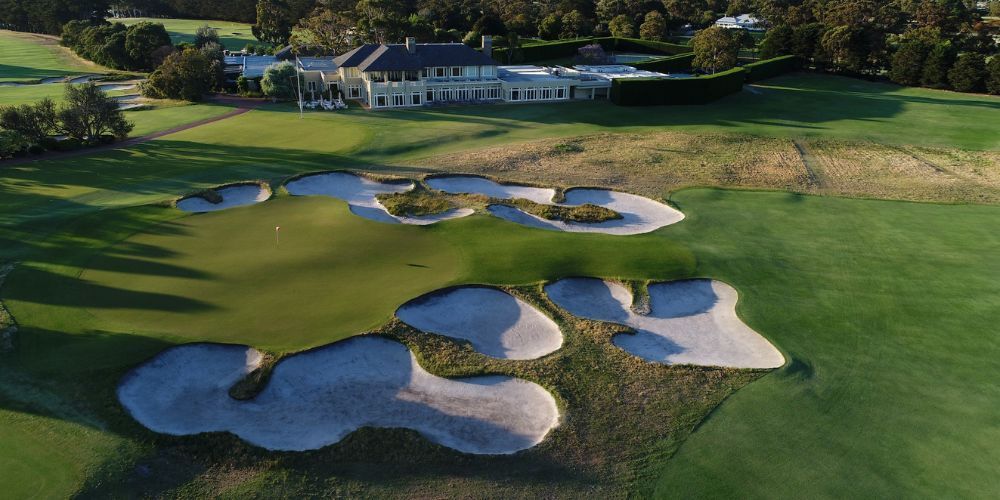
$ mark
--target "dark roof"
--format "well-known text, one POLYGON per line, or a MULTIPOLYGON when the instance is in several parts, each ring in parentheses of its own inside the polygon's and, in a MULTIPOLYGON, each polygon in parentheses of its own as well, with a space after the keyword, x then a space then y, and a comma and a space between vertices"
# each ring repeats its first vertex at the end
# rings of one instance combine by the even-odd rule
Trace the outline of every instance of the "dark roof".
POLYGON ((381 46, 378 44, 365 44, 350 51, 334 58, 334 61, 338 67, 344 67, 348 68, 352 67, 356 67, 366 59, 373 52, 381 46))
POLYGON ((404 44, 391 44, 387 45, 367 44, 359 47, 334 59, 338 67, 357 67, 362 71, 414 71, 425 67, 448 66, 493 66, 497 64, 493 59, 464 44, 454 43, 431 44, 416 44, 415 54, 410 54, 404 44))
POLYGON ((286 61, 290 61, 294 60, 296 56, 303 57, 332 57, 332 55, 320 46, 301 46, 296 48, 291 45, 289 45, 275 52, 275 57, 279 60, 286 61))

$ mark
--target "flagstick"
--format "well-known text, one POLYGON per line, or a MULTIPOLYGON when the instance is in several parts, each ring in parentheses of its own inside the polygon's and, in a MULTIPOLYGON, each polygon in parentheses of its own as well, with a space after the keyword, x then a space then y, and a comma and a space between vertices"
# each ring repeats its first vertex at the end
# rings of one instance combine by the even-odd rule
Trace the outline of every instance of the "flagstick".
POLYGON ((280 248, 279 234, 280 230, 280 226, 276 226, 275 229, 275 234, 276 248, 280 248))

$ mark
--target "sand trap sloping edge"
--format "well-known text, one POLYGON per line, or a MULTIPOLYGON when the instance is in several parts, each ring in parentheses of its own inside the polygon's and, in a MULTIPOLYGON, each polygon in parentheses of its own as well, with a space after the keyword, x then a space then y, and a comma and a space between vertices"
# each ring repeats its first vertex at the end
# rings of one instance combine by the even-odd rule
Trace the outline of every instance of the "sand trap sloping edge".
POLYGON ((476 285, 467 285, 436 291, 408 302, 397 309, 396 316, 402 321, 420 330, 469 341, 476 351, 495 358, 520 360, 535 359, 554 352, 562 346, 563 336, 558 326, 554 321, 532 305, 504 291, 491 287, 476 285))
POLYGON ((453 379, 435 376, 422 369, 411 352, 400 342, 373 336, 359 336, 285 358, 277 364, 266 387, 253 400, 237 401, 228 396, 228 388, 252 367, 253 350, 244 346, 222 346, 215 344, 191 344, 170 348, 128 373, 117 388, 120 402, 140 423, 157 432, 180 435, 226 430, 253 444, 272 450, 311 450, 335 443, 362 426, 413 429, 432 441, 469 454, 509 454, 538 445, 560 420, 554 396, 537 384, 508 376, 487 376, 453 379))
POLYGON ((733 287, 720 281, 704 279, 684 280, 650 284, 650 313, 643 316, 631 311, 632 296, 630 292, 620 285, 593 278, 568 278, 546 285, 545 292, 555 304, 575 316, 626 325, 634 329, 636 334, 620 334, 612 339, 614 344, 629 353, 649 361, 667 364, 686 364, 740 368, 776 368, 785 364, 784 356, 765 338, 745 324, 737 315, 735 310, 738 294, 733 287))
POLYGON ((223 199, 218 203, 213 203, 198 194, 190 195, 177 200, 176 207, 183 211, 197 213, 216 211, 259 203, 269 199, 272 194, 268 184, 260 182, 242 182, 220 186, 212 189, 223 199))

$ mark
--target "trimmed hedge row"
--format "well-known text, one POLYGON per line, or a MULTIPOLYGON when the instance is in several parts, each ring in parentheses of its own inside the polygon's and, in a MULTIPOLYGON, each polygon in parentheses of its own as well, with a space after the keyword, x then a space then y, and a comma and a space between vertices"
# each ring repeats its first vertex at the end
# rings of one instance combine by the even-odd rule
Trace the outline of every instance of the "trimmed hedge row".
POLYGON ((760 61, 744 65, 743 68, 747 71, 746 82, 751 83, 770 78, 792 71, 799 69, 800 65, 800 61, 798 57, 793 55, 788 55, 760 61))
MULTIPOLYGON (((530 62, 574 56, 580 47, 596 43, 600 44, 606 51, 633 51, 650 52, 668 55, 673 55, 692 52, 691 48, 686 46, 662 42, 626 38, 604 37, 592 37, 579 39, 559 41, 534 45, 522 46, 520 50, 523 57, 521 62, 530 62)), ((500 63, 507 63, 508 48, 494 48, 491 56, 500 63)))
POLYGON ((617 105, 628 106, 705 104, 741 90, 747 73, 743 68, 735 68, 730 70, 706 76, 674 79, 666 78, 626 78, 613 80, 609 99, 617 105))
MULTIPOLYGON (((751 83, 780 75, 798 69, 800 61, 796 56, 781 56, 773 59, 764 60, 711 75, 688 78, 662 79, 652 78, 616 79, 612 81, 610 100, 616 104, 625 106, 705 104, 741 90, 744 83, 751 83)), ((636 68, 654 71, 667 71, 690 68, 690 63, 693 58, 692 54, 681 55, 634 64, 636 68), (670 63, 677 67, 666 67, 670 63)))
POLYGON ((686 53, 673 56, 662 57, 640 62, 627 64, 640 70, 670 73, 675 72, 690 72, 692 63, 695 57, 693 53, 686 53))

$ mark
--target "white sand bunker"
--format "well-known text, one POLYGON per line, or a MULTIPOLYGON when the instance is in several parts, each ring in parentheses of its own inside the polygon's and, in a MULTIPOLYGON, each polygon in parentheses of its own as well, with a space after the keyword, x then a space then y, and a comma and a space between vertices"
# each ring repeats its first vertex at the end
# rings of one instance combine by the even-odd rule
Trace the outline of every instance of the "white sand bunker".
POLYGON ((202 344, 190 344, 170 349, 128 373, 117 390, 119 399, 137 421, 157 432, 179 435, 226 430, 253 444, 272 450, 313 450, 336 442, 363 426, 413 429, 435 442, 470 454, 506 454, 529 448, 541 442, 558 421, 558 410, 553 396, 536 384, 512 377, 496 376, 448 379, 431 375, 420 367, 408 349, 398 342, 376 337, 357 337, 281 360, 264 390, 254 400, 238 401, 228 396, 228 389, 260 363, 260 353, 248 347, 202 344))
POLYGON ((649 285, 651 313, 647 315, 637 315, 631 311, 632 295, 627 289, 619 285, 592 278, 572 278, 558 281, 544 288, 553 302, 576 316, 628 325, 637 331, 635 335, 621 334, 612 338, 615 345, 636 356, 652 361, 669 364, 687 364, 744 368, 775 368, 784 365, 783 355, 764 338, 744 324, 737 316, 735 310, 738 294, 732 287, 719 281, 699 279, 649 285))
POLYGON ((406 192, 413 189, 414 185, 411 181, 395 182, 379 182, 346 172, 330 172, 304 176, 288 182, 286 188, 290 194, 299 196, 314 195, 330 196, 347 202, 352 213, 368 219, 380 222, 425 225, 445 220, 471 215, 475 211, 467 208, 459 208, 438 214, 414 217, 395 216, 389 213, 376 197, 378 194, 406 192))
POLYGON ((465 176, 446 176, 429 179, 425 182, 432 188, 451 193, 473 193, 499 198, 525 198, 538 203, 571 206, 591 204, 607 208, 620 214, 623 218, 595 223, 569 222, 549 220, 506 205, 492 205, 488 207, 490 213, 500 218, 531 227, 570 232, 590 232, 617 235, 629 235, 646 233, 680 221, 684 218, 683 213, 667 205, 642 196, 602 189, 581 188, 568 190, 563 203, 552 203, 554 190, 501 184, 484 178, 465 176))
POLYGON ((563 337, 556 323, 531 305, 500 290, 475 286, 455 288, 441 293, 433 293, 405 304, 397 310, 396 315, 404 322, 418 329, 447 336, 468 340, 477 351, 492 357, 519 360, 534 359, 558 350, 562 344, 563 337))
POLYGON ((198 213, 215 211, 258 203, 265 201, 270 197, 271 193, 265 186, 258 184, 241 184, 213 189, 221 198, 220 203, 213 203, 201 196, 195 195, 181 199, 176 204, 177 208, 184 211, 198 213))

